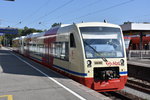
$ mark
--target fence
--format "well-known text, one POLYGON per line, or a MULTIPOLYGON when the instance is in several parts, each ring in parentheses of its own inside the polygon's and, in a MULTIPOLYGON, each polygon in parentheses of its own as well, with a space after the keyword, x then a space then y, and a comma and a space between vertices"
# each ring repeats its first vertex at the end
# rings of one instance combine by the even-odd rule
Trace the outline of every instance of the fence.
POLYGON ((128 55, 128 59, 150 59, 150 50, 129 50, 128 55))

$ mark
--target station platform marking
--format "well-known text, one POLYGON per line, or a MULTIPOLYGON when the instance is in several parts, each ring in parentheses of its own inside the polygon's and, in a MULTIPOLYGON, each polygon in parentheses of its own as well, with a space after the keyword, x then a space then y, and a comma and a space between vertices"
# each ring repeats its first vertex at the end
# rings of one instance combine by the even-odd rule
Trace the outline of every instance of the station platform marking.
POLYGON ((1 97, 0 95, 0 100, 5 100, 6 97, 6 100, 13 100, 13 96, 11 95, 2 95, 1 97))
MULTIPOLYGON (((10 52, 10 54, 11 54, 17 58, 21 61, 25 63, 29 66, 31 67, 40 73, 45 76, 50 80, 52 81, 66 90, 81 100, 87 100, 85 98, 81 96, 77 93, 67 87, 59 82, 53 78, 51 77, 47 74, 42 71, 29 63, 18 56, 13 53, 10 52)), ((11 99, 10 98, 10 100, 11 100, 11 99)))

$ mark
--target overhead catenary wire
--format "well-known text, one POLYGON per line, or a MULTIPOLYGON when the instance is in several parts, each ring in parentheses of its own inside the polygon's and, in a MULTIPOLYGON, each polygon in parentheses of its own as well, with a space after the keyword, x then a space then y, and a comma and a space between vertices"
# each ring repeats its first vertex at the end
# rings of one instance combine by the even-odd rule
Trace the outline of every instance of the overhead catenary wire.
POLYGON ((46 2, 39 7, 37 7, 39 8, 34 11, 29 15, 26 16, 28 17, 26 17, 11 27, 14 27, 20 24, 21 24, 26 20, 27 20, 33 16, 34 16, 43 8, 48 4, 50 4, 48 3, 52 0, 47 0, 46 2))
POLYGON ((48 5, 51 0, 47 0, 46 2, 33 12, 29 15, 26 19, 30 18, 36 14, 37 13, 43 8, 47 5, 48 5))
POLYGON ((111 6, 106 8, 94 11, 81 16, 77 17, 73 19, 67 20, 70 21, 77 20, 78 19, 92 15, 98 13, 102 13, 103 12, 111 9, 114 8, 127 4, 134 1, 135 0, 130 0, 117 4, 111 6))
POLYGON ((96 0, 96 1, 89 3, 88 4, 78 8, 74 10, 72 10, 68 12, 67 12, 55 17, 45 21, 48 21, 52 19, 57 19, 64 15, 67 16, 65 15, 69 15, 73 13, 78 12, 85 9, 86 8, 90 6, 91 6, 95 5, 101 1, 103 0, 96 0))
POLYGON ((51 28, 45 25, 41 22, 38 23, 46 28, 51 28))
MULTIPOLYGON (((126 1, 113 5, 103 9, 96 9, 95 11, 87 13, 88 14, 83 15, 78 17, 78 16, 74 18, 70 19, 65 20, 67 21, 71 21, 75 22, 75 20, 79 20, 78 19, 93 15, 97 13, 102 13, 103 12, 111 9, 117 7, 124 5, 133 1, 136 1, 134 0, 130 0, 126 1)), ((38 19, 36 19, 34 18, 32 22, 29 22, 30 26, 33 22, 33 24, 40 25, 39 22, 40 24, 40 22, 46 26, 49 26, 44 24, 46 23, 44 23, 45 21, 44 22, 40 20, 40 19, 44 19, 45 17, 49 17, 50 15, 54 15, 52 14, 59 10, 63 10, 60 8, 64 8, 63 7, 68 5, 72 2, 74 1, 72 0, 68 0, 70 1, 64 2, 64 4, 63 4, 47 13, 46 14, 41 16, 41 18, 39 15, 39 18, 37 17, 35 18, 38 18, 38 19)), ((82 7, 84 8, 80 10, 85 10, 83 9, 87 7, 90 6, 91 3, 91 6, 97 4, 97 2, 101 1, 103 0, 98 0, 94 1, 90 3, 88 1, 88 4, 83 7, 82 5, 82 7)), ((25 21, 19 21, 16 25, 16 26, 23 23, 25 21)), ((67 16, 65 15, 70 14, 70 13, 69 13, 67 13, 63 15, 67 16)), ((73 11, 72 11, 71 13, 76 13, 73 11)), ((34 16, 34 13, 33 15, 31 14, 29 15, 34 16)), ((59 18, 61 18, 60 15, 59 18)), ((78 11, 77 9, 76 12, 78 11)), ((26 19, 28 19, 27 17, 26 19)))
POLYGON ((69 0, 69 1, 63 4, 56 8, 52 10, 46 14, 42 16, 30 23, 31 25, 31 23, 35 23, 36 21, 44 18, 57 11, 58 10, 59 10, 64 7, 73 2, 75 0, 69 0))
MULTIPOLYGON (((138 21, 143 19, 145 20, 146 18, 149 22, 150 18, 150 12, 149 14, 145 14, 140 16, 134 16, 130 17, 126 16, 126 19, 130 18, 130 19, 134 18, 134 20, 137 19, 139 20, 135 22, 139 22, 138 21)), ((142 22, 144 22, 143 20, 142 22)))
POLYGON ((4 25, 4 23, 10 23, 15 24, 17 23, 13 21, 9 21, 4 19, 0 19, 0 25, 4 25))

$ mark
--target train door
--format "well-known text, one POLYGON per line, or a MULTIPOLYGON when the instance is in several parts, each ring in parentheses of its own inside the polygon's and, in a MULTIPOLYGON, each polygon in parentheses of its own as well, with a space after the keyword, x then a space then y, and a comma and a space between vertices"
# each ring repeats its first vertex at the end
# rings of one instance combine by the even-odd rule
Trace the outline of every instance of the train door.
POLYGON ((48 58, 47 60, 48 56, 47 53, 48 55, 48 39, 46 39, 48 38, 44 39, 44 44, 43 51, 44 51, 42 60, 44 64, 48 65, 48 58))
POLYGON ((54 44, 55 40, 56 42, 56 37, 52 37, 54 38, 48 38, 44 40, 44 46, 45 50, 44 59, 43 58, 44 63, 45 63, 50 67, 54 66, 53 65, 54 56, 52 54, 52 50, 54 47, 53 48, 54 44))
POLYGON ((49 64, 49 39, 45 39, 46 43, 45 41, 45 52, 44 56, 45 54, 44 59, 44 64, 45 62, 48 66, 49 64))
POLYGON ((48 46, 48 62, 49 66, 53 66, 53 60, 54 58, 52 54, 52 48, 54 48, 54 44, 53 43, 55 39, 49 39, 48 46))
POLYGON ((47 64, 50 66, 52 66, 52 60, 51 57, 52 59, 51 52, 51 41, 52 43, 51 39, 48 39, 47 45, 46 48, 46 54, 47 64))
POLYGON ((78 60, 77 55, 78 57, 77 52, 78 52, 76 48, 76 44, 75 37, 73 33, 71 33, 70 36, 70 44, 69 57, 69 62, 70 64, 69 69, 74 71, 78 69, 77 67, 80 66, 76 64, 78 64, 78 60))

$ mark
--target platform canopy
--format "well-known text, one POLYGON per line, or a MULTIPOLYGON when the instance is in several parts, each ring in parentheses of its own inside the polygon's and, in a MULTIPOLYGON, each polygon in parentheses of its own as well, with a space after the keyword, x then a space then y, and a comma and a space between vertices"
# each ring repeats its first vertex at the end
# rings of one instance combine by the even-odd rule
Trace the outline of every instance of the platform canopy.
POLYGON ((0 32, 1 36, 3 34, 18 34, 18 29, 14 28, 0 28, 0 32))
POLYGON ((138 34, 142 32, 142 33, 146 34, 150 34, 150 23, 147 22, 143 23, 134 23, 130 22, 126 22, 122 25, 121 26, 122 30, 124 34, 130 34, 130 35, 134 34, 138 34))

